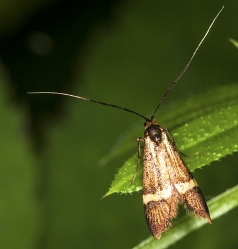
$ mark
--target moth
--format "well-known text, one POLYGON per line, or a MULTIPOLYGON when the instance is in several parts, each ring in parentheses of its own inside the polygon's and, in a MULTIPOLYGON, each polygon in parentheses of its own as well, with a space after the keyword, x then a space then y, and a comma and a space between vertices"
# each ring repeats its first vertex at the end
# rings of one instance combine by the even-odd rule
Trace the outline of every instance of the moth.
MULTIPOLYGON (((70 94, 57 92, 28 92, 28 94, 57 94, 76 98, 119 109, 132 113, 143 118, 145 122, 144 138, 138 138, 138 159, 137 168, 138 168, 141 156, 140 149, 141 142, 144 142, 143 164, 143 174, 142 183, 144 212, 148 226, 152 234, 156 239, 160 239, 162 233, 167 231, 172 224, 172 220, 177 216, 178 209, 178 205, 181 204, 190 212, 195 214, 195 216, 203 218, 211 224, 211 220, 207 204, 203 195, 197 183, 180 156, 176 148, 172 136, 167 129, 165 129, 158 124, 154 117, 160 105, 188 68, 197 51, 209 32, 212 26, 224 7, 222 8, 213 20, 207 31, 197 47, 188 63, 178 77, 168 89, 156 107, 151 117, 148 118, 132 110, 115 105, 102 102, 70 94)), ((136 176, 136 172, 132 181, 133 182, 136 176)))
POLYGON ((165 129, 158 124, 154 118, 145 122, 144 140, 143 173, 143 199, 144 211, 147 223, 151 232, 156 239, 160 239, 162 233, 168 230, 171 225, 172 220, 177 216, 178 204, 182 204, 188 212, 192 212, 197 216, 205 219, 211 224, 211 220, 208 208, 204 197, 197 183, 181 158, 174 145, 174 142, 168 130, 165 129))

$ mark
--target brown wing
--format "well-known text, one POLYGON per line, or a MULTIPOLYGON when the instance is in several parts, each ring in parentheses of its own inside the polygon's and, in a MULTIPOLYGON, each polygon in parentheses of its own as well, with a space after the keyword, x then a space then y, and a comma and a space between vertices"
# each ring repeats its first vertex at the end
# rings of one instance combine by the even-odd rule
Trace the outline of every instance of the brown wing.
POLYGON ((151 232, 152 232, 153 236, 159 239, 161 235, 161 233, 167 231, 171 225, 171 220, 177 216, 177 212, 179 200, 179 195, 175 190, 170 177, 169 167, 171 163, 165 154, 166 152, 166 147, 160 143, 159 145, 151 141, 149 137, 145 137, 144 151, 143 170, 143 198, 144 210, 147 223, 151 232))
POLYGON ((167 135, 165 131, 164 141, 165 139, 165 145, 172 162, 173 162, 174 167, 169 167, 170 171, 170 176, 175 189, 178 194, 179 192, 179 202, 184 205, 185 209, 189 211, 189 212, 193 212, 196 216, 201 217, 205 219, 211 224, 211 220, 208 208, 204 197, 197 183, 178 153, 167 135))
POLYGON ((195 215, 205 218, 209 222, 211 222, 208 209, 204 198, 199 187, 177 152, 172 143, 169 139, 165 130, 159 126, 161 133, 161 137, 159 141, 152 141, 150 136, 145 134, 144 145, 143 176, 143 200, 145 215, 149 228, 154 236, 158 239, 160 238, 162 232, 167 231, 171 225, 171 221, 177 216, 178 203, 182 203, 186 209, 195 213, 195 215))

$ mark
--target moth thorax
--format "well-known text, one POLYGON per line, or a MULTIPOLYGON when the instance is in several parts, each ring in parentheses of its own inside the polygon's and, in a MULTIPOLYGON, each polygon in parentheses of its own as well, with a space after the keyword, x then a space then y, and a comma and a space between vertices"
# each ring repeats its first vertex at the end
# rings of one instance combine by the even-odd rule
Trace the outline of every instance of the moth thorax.
POLYGON ((157 124, 151 124, 146 130, 146 132, 149 136, 151 140, 155 142, 159 142, 161 141, 162 133, 159 125, 157 124))

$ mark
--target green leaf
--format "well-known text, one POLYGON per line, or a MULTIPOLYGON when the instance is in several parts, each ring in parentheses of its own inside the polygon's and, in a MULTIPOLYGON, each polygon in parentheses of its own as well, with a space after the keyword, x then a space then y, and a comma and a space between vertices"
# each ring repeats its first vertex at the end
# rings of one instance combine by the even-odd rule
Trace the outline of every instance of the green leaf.
MULTIPOLYGON (((171 132, 176 143, 176 146, 180 151, 189 156, 183 158, 186 164, 191 171, 206 165, 225 156, 237 151, 238 147, 237 139, 238 135, 238 117, 237 113, 238 107, 238 84, 233 84, 235 85, 223 86, 197 97, 186 100, 176 105, 161 116, 162 123, 168 123, 168 127, 172 127, 171 132)), ((141 190, 141 170, 137 173, 137 177, 134 183, 130 185, 132 179, 135 172, 137 161, 137 155, 133 155, 119 170, 112 184, 110 189, 105 196, 115 193, 130 193, 141 190)), ((125 147, 126 137, 124 141, 118 148, 118 150, 123 151, 125 147)))
POLYGON ((231 38, 227 39, 237 48, 238 48, 238 42, 235 40, 231 38))
MULTIPOLYGON (((208 223, 205 221, 191 216, 185 215, 184 217, 174 222, 173 226, 168 233, 163 234, 160 240, 156 240, 151 236, 132 249, 141 249, 139 248, 148 249, 152 249, 154 248, 159 249, 163 249, 168 247, 181 239, 191 232, 198 229, 208 223)), ((238 185, 237 185, 209 201, 208 205, 211 215, 212 221, 228 212, 238 206, 238 185)))

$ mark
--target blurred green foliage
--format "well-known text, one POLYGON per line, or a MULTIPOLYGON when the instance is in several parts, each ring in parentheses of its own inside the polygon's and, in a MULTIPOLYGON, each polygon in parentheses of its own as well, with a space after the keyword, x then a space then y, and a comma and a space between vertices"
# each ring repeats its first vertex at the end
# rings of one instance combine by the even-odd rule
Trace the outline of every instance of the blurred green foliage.
POLYGON ((7 97, 6 78, 3 77, 3 71, 1 68, 0 77, 0 100, 1 124, 0 135, 1 139, 0 148, 1 153, 0 176, 0 248, 32 248, 35 244, 35 240, 40 230, 40 205, 36 192, 38 181, 38 174, 37 165, 39 166, 32 150, 26 136, 24 124, 27 117, 24 111, 9 103, 12 98, 7 97))
MULTIPOLYGON (((135 145, 133 150, 112 161, 104 167, 97 167, 98 161, 108 152, 120 135, 132 130, 140 120, 142 128, 143 121, 130 114, 78 100, 56 96, 27 96, 26 91, 63 91, 126 107, 144 114, 151 113, 161 97, 186 64, 204 33, 223 4, 222 1, 211 2, 203 1, 196 2, 186 1, 166 2, 141 0, 125 2, 103 1, 88 1, 77 3, 73 1, 57 1, 53 4, 31 6, 27 1, 28 13, 18 10, 19 20, 26 20, 3 31, 0 42, 1 64, 1 76, 0 107, 1 113, 0 220, 0 248, 109 248, 131 248, 150 235, 143 214, 141 194, 125 195, 114 195, 100 200, 110 185, 118 168, 137 150, 136 138, 143 135, 143 128, 132 139, 135 145)), ((226 40, 231 37, 237 40, 237 20, 238 2, 228 1, 223 12, 215 24, 186 73, 164 102, 157 114, 157 120, 164 128, 173 129, 168 122, 160 123, 160 115, 170 107, 175 107, 181 100, 237 81, 237 50, 226 40)), ((211 226, 205 226, 175 244, 179 248, 235 248, 237 241, 236 231, 238 212, 234 210, 214 221, 211 226)), ((237 153, 195 172, 195 176, 207 199, 214 197, 237 184, 237 153)), ((5 23, 17 18, 17 6, 12 4, 14 11, 5 16, 5 23)), ((183 123, 183 116, 179 114, 178 122, 183 123)), ((208 100, 204 96, 204 104, 208 100)))

